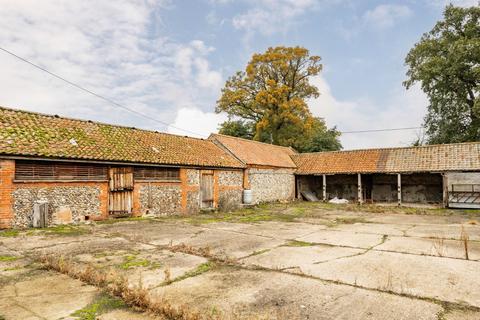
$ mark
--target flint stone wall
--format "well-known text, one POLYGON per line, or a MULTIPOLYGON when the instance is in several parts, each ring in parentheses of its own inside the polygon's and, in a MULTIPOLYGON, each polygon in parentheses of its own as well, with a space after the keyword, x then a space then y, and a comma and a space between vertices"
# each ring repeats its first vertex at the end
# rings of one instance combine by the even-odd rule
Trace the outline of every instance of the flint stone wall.
POLYGON ((271 202, 278 201, 292 200, 294 196, 295 184, 295 180, 293 170, 289 169, 264 169, 250 168, 248 173, 250 185, 253 195, 253 203, 271 202))
POLYGON ((180 185, 167 185, 163 186, 155 185, 141 185, 139 192, 140 206, 141 212, 161 216, 179 214, 181 213, 181 189, 180 185))
POLYGON ((241 171, 227 171, 223 170, 218 172, 218 182, 220 186, 235 186, 242 187, 243 185, 243 172, 241 171))
POLYGON ((200 192, 198 191, 188 191, 187 194, 187 212, 190 214, 198 213, 198 212, 200 209, 200 192))
POLYGON ((18 188, 12 193, 14 217, 13 222, 13 227, 23 228, 32 226, 33 212, 33 206, 36 201, 45 201, 49 203, 48 221, 48 225, 72 222, 77 223, 85 220, 85 216, 101 215, 100 202, 100 188, 96 186, 51 186, 53 187, 31 188, 18 188), (71 211, 71 221, 60 221, 56 218, 62 219, 58 216, 65 216, 64 213, 71 211))
POLYGON ((192 169, 188 169, 187 172, 187 181, 188 185, 199 185, 200 181, 200 170, 192 169))
POLYGON ((241 189, 233 189, 231 190, 226 190, 220 191, 219 195, 218 206, 221 211, 232 211, 240 207, 242 200, 243 190, 241 189))

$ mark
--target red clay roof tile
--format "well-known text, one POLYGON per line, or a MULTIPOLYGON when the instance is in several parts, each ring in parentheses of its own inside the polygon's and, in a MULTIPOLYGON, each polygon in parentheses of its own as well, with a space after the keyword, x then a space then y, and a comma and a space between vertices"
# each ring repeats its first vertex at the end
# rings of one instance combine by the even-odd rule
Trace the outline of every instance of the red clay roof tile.
POLYGON ((126 127, 28 112, 0 107, 0 154, 7 155, 44 157, 51 158, 76 159, 171 165, 241 168, 245 166, 234 157, 216 145, 212 141, 126 127))
POLYGON ((295 163, 291 160, 291 155, 295 155, 296 153, 292 148, 274 145, 235 137, 218 134, 211 134, 209 139, 217 141, 244 163, 248 165, 268 166, 286 168, 296 168, 295 163))
POLYGON ((396 148, 374 149, 328 152, 309 153, 293 155, 292 158, 297 166, 297 174, 324 174, 347 173, 387 173, 441 171, 445 171, 480 170, 480 142, 471 142, 469 143, 463 143, 396 148))

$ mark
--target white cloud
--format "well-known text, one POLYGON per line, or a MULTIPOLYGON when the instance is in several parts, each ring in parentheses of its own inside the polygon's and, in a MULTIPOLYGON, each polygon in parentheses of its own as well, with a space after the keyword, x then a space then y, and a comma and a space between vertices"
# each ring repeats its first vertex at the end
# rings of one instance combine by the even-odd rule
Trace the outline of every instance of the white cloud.
POLYGON ((318 4, 318 0, 258 0, 254 1, 249 1, 252 6, 247 12, 236 15, 232 20, 232 23, 235 28, 246 32, 246 36, 245 40, 247 41, 256 33, 268 36, 278 32, 285 32, 297 21, 296 19, 303 14, 312 9, 318 4))
MULTIPOLYGON (((407 91, 403 88, 398 88, 391 93, 391 97, 385 105, 380 106, 369 100, 360 98, 352 101, 342 101, 335 98, 326 80, 320 76, 313 79, 312 83, 318 87, 321 94, 319 98, 309 102, 310 109, 314 115, 325 118, 328 126, 335 126, 342 131, 352 131, 376 129, 407 127, 416 127, 422 124, 428 102, 426 97, 419 87, 414 87, 407 91)), ((351 149, 407 145, 414 141, 417 137, 419 130, 409 130, 407 131, 396 131, 350 134, 342 135, 341 140, 345 149, 351 149)))
POLYGON ((389 28, 395 25, 399 21, 407 18, 413 15, 412 11, 409 7, 405 5, 387 4, 378 5, 378 6, 371 10, 369 10, 363 15, 363 19, 365 23, 375 28, 380 29, 389 28))
MULTIPOLYGON (((212 68, 208 62, 209 54, 215 49, 198 40, 181 43, 172 40, 152 27, 168 9, 168 1, 119 0, 114 2, 89 0, 81 1, 66 1, 54 0, 42 1, 26 0, 22 1, 4 0, 0 8, 0 44, 7 49, 98 93, 167 123, 174 121, 177 110, 187 105, 200 109, 209 109, 217 97, 222 81, 221 72, 212 68)), ((0 85, 2 89, 0 95, 0 105, 24 108, 35 111, 64 115, 161 130, 165 130, 166 126, 138 117, 82 92, 0 51, 0 85)))
POLYGON ((189 128, 189 130, 198 134, 188 134, 191 136, 201 137, 203 138, 208 137, 210 133, 217 132, 220 124, 221 123, 227 120, 227 116, 223 114, 218 114, 211 112, 205 112, 197 108, 193 107, 184 107, 179 110, 175 120, 168 130, 169 132, 177 134, 184 134, 184 132, 176 128, 189 128))

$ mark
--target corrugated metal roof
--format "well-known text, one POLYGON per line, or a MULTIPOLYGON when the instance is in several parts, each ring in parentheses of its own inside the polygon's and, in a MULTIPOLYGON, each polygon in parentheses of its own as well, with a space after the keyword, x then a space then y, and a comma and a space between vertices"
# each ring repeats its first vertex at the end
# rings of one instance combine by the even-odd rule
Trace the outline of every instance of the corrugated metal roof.
POLYGON ((414 147, 375 149, 297 154, 292 157, 297 167, 297 174, 320 174, 349 173, 381 173, 414 172, 447 171, 480 170, 480 142, 449 144, 414 147))
POLYGON ((41 114, 0 107, 0 155, 30 156, 52 158, 126 162, 155 164, 239 168, 245 167, 241 162, 211 141, 207 140, 150 131, 127 127, 41 114))
POLYGON ((287 168, 297 168, 290 156, 297 154, 292 148, 280 146, 229 136, 218 134, 210 134, 210 139, 217 141, 244 163, 250 165, 278 167, 287 168))

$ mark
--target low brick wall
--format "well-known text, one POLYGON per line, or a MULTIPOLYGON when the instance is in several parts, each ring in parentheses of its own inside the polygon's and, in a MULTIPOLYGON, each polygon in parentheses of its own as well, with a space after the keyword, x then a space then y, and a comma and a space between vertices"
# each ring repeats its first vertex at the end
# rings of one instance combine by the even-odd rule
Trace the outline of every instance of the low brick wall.
POLYGON ((249 168, 248 171, 249 186, 253 194, 253 202, 256 203, 280 201, 289 201, 294 198, 295 188, 295 182, 294 171, 291 169, 273 169, 253 168, 249 168))
POLYGON ((12 160, 0 160, 0 229, 7 228, 11 227, 11 223, 13 218, 12 201, 11 193, 14 191, 13 178, 14 180, 15 162, 12 160))

